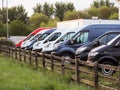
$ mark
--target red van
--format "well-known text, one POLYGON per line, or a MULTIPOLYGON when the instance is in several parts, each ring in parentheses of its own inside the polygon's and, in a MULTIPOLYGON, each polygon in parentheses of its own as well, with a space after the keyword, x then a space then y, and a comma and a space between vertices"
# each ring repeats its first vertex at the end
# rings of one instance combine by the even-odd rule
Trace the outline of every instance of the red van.
POLYGON ((36 29, 28 35, 27 35, 25 39, 24 37, 24 39, 19 41, 15 46, 19 48, 20 47, 21 47, 22 42, 26 40, 30 40, 29 39, 40 31, 47 29, 50 29, 48 28, 38 28, 36 29))

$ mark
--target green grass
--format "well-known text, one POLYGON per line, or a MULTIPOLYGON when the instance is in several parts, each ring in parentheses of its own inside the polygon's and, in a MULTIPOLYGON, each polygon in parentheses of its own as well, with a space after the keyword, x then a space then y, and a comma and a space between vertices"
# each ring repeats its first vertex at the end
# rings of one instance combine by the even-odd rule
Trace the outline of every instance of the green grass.
POLYGON ((70 81, 70 77, 68 76, 64 77, 61 75, 47 70, 42 68, 37 68, 29 66, 27 63, 19 63, 15 60, 14 59, 3 56, 0 53, 0 90, 92 90, 92 88, 85 86, 87 85, 80 84, 82 85, 77 85, 70 81))

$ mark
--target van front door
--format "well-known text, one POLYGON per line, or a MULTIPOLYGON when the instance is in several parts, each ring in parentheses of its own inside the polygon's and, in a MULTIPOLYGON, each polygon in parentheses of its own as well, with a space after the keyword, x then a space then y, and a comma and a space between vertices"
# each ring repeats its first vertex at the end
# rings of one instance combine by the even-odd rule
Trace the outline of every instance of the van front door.
POLYGON ((87 31, 83 31, 85 32, 80 32, 80 33, 76 35, 77 36, 73 38, 73 44, 72 44, 69 46, 75 49, 73 50, 75 50, 81 46, 86 42, 88 41, 88 36, 89 32, 87 31))

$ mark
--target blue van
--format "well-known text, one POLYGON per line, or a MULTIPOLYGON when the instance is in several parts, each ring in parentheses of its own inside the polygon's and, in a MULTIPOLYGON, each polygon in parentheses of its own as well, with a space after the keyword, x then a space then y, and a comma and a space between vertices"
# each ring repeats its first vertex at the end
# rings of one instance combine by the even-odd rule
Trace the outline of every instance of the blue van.
POLYGON ((94 25, 90 25, 86 26, 83 28, 76 34, 70 39, 65 42, 56 44, 54 47, 53 51, 52 52, 53 55, 55 55, 69 59, 70 58, 75 58, 75 52, 79 47, 91 42, 99 36, 104 33, 108 31, 119 30, 120 28, 120 24, 92 24, 94 25))

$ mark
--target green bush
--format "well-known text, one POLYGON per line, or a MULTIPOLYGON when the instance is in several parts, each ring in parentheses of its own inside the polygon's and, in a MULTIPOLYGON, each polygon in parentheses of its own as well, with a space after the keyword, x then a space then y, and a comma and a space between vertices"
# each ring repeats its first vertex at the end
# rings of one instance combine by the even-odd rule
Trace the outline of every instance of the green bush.
POLYGON ((0 38, 0 45, 13 46, 14 46, 14 42, 11 41, 11 40, 4 38, 0 38))

